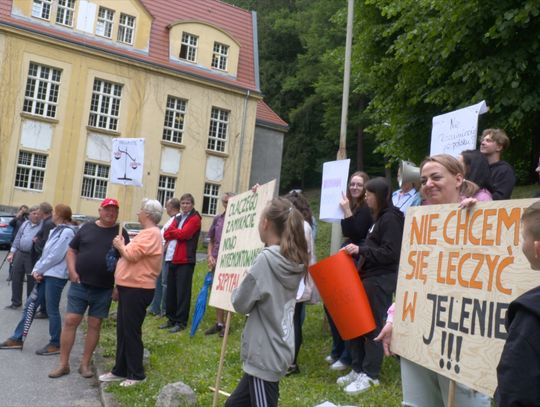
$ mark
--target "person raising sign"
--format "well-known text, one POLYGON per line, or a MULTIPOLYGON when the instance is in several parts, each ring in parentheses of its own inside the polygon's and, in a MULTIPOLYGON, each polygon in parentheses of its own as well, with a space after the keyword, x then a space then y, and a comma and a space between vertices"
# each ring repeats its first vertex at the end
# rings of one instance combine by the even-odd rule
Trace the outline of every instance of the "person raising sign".
MULTIPOLYGON (((455 158, 446 154, 441 154, 426 158, 420 166, 421 182, 421 192, 429 204, 455 204, 463 208, 473 206, 477 201, 473 197, 478 191, 478 186, 472 182, 464 179, 465 167, 455 158)), ((450 379, 402 357, 400 359, 403 397, 402 406, 422 406, 429 407, 446 406, 450 379)), ((488 397, 465 386, 457 383, 455 397, 455 406, 480 407, 489 407, 491 403, 488 397)), ((388 311, 387 323, 375 340, 381 341, 386 355, 391 355, 390 349, 394 308, 394 303, 388 311)))

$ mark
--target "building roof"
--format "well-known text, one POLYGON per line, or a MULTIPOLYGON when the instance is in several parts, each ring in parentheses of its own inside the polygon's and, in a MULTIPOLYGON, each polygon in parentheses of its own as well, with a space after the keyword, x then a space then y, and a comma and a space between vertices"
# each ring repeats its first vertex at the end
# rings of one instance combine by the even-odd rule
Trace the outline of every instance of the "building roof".
POLYGON ((284 131, 288 131, 288 124, 275 113, 263 100, 259 100, 257 105, 256 118, 256 124, 259 125, 278 129, 284 131))
POLYGON ((8 0, 0 0, 0 25, 7 25, 48 36, 63 42, 79 45, 110 54, 131 59, 188 75, 259 93, 258 78, 258 70, 256 34, 256 22, 255 13, 215 0, 132 0, 141 2, 153 19, 148 53, 143 53, 120 46, 112 42, 56 26, 55 24, 44 24, 37 20, 25 18, 11 14, 12 2, 8 0), (227 32, 239 42, 240 50, 237 73, 236 77, 185 64, 181 64, 170 61, 169 56, 169 25, 180 20, 199 21, 210 24, 227 32))

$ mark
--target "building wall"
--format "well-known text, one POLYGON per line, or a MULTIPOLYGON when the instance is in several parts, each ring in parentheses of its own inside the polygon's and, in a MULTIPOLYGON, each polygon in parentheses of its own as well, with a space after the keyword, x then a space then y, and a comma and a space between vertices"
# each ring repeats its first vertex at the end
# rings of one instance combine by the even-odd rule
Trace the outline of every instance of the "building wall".
POLYGON ((277 191, 279 191, 280 183, 280 175, 282 159, 284 132, 261 126, 256 125, 255 130, 255 136, 253 146, 253 160, 251 168, 250 185, 258 184, 263 184, 276 178, 277 184, 277 191))
MULTIPOLYGON (((107 165, 105 152, 113 137, 145 138, 145 154, 143 187, 125 187, 108 183, 107 196, 116 196, 121 200, 121 220, 136 219, 136 212, 143 197, 156 198, 159 174, 177 177, 175 197, 190 191, 195 197, 198 211, 202 208, 204 183, 210 181, 220 186, 220 192, 235 190, 237 166, 240 165, 239 191, 248 189, 256 109, 256 100, 239 92, 216 87, 169 73, 161 72, 73 47, 69 48, 49 42, 46 38, 15 32, 4 31, 0 36, 0 79, 3 84, 0 91, 0 204, 11 206, 44 202, 69 204, 75 213, 95 215, 101 199, 81 198, 82 174, 86 161, 107 165), (61 69, 58 108, 55 120, 23 113, 22 107, 30 62, 61 69), (115 132, 88 127, 92 89, 95 78, 123 84, 118 127, 115 132), (47 163, 43 191, 33 191, 14 187, 18 156, 21 148, 26 151, 47 154, 47 163), (178 145, 161 140, 167 95, 185 99, 187 104, 182 145, 178 145), (226 149, 224 154, 206 151, 212 105, 230 112, 226 149), (244 139, 242 158, 238 157, 242 135, 244 139)), ((203 228, 209 228, 212 216, 204 216, 203 228)))

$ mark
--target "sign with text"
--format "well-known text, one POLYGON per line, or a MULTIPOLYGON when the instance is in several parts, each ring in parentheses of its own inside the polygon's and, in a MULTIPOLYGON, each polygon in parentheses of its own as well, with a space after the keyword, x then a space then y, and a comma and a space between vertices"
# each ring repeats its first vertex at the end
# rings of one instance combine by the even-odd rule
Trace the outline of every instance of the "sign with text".
POLYGON ((484 100, 480 103, 438 116, 433 117, 432 124, 432 129, 430 155, 441 154, 449 154, 456 157, 464 150, 476 149, 477 141, 478 116, 489 111, 484 100))
POLYGON ((319 219, 326 222, 334 222, 338 221, 344 217, 343 211, 339 205, 342 199, 342 194, 346 192, 347 188, 347 181, 350 163, 350 159, 345 160, 340 160, 323 163, 323 170, 321 191, 320 214, 319 219))
POLYGON ((209 305, 229 311, 235 312, 231 302, 231 295, 234 288, 238 287, 257 256, 264 247, 264 243, 260 239, 258 229, 259 219, 268 202, 273 199, 276 181, 272 180, 268 183, 258 187, 256 192, 248 191, 229 199, 221 239, 220 246, 210 298, 209 305))
POLYGON ((396 308, 392 341, 392 351, 421 365, 490 396, 494 393, 496 386, 496 370, 507 334, 504 324, 509 303, 518 296, 539 284, 538 272, 533 272, 521 250, 521 217, 523 210, 533 203, 534 199, 481 202, 469 210, 457 208, 457 204, 414 207, 408 210, 405 223, 396 296, 396 308))

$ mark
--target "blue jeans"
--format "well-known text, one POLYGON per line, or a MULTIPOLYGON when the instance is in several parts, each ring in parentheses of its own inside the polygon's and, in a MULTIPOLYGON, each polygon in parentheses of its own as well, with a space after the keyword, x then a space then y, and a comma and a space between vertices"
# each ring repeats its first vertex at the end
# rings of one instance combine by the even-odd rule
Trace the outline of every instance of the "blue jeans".
POLYGON ((50 344, 57 346, 60 346, 60 338, 62 325, 61 314, 60 316, 59 306, 63 290, 68 280, 59 278, 45 276, 45 299, 46 307, 49 318, 49 324, 50 344))
POLYGON ((49 333, 51 338, 49 343, 56 346, 60 346, 60 337, 62 324, 59 309, 59 304, 63 288, 67 284, 67 279, 61 279, 53 277, 45 277, 41 283, 35 285, 34 289, 26 301, 21 319, 16 327, 14 332, 10 339, 17 340, 22 340, 23 336, 25 323, 32 324, 36 309, 41 301, 46 301, 49 317, 49 333), (27 317, 31 312, 32 318, 27 317))
POLYGON ((167 277, 169 265, 170 262, 163 261, 162 266, 161 272, 156 281, 156 285, 152 302, 150 305, 150 312, 157 315, 161 315, 165 313, 166 296, 167 286, 167 277))

